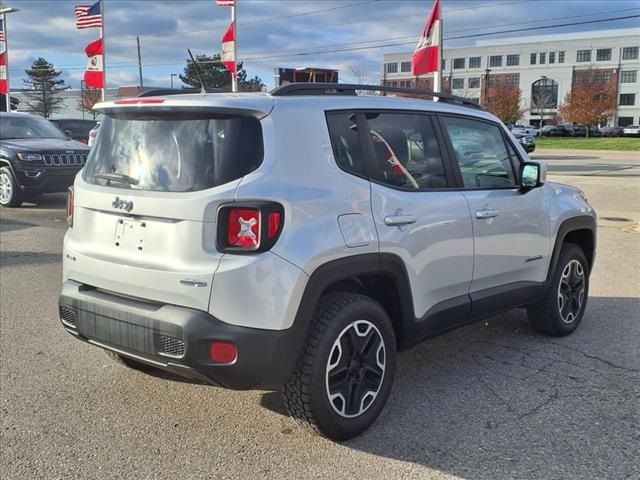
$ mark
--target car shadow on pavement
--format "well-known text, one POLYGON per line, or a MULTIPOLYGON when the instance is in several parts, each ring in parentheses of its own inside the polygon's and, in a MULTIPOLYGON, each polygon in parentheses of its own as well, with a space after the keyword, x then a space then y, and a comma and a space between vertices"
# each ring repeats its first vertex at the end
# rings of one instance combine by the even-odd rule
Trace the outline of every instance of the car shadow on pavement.
MULTIPOLYGON (((536 333, 529 327, 524 310, 508 312, 428 341, 400 355, 391 397, 377 422, 362 435, 345 443, 348 448, 401 461, 415 463, 464 478, 502 479, 507 478, 626 478, 637 465, 638 425, 639 413, 637 400, 640 382, 637 348, 638 318, 640 298, 591 297, 582 326, 573 334, 563 338, 551 338, 536 333)), ((285 415, 279 394, 268 393, 262 397, 261 406, 285 415)))
POLYGON ((14 231, 30 228, 36 226, 34 223, 27 222, 8 218, 4 218, 0 216, 0 232, 5 232, 3 233, 14 231))
POLYGON ((19 207, 22 209, 33 210, 45 210, 62 209, 66 208, 67 194, 65 193, 57 193, 55 194, 46 194, 34 199, 25 200, 23 204, 19 207))
POLYGON ((0 251, 0 265, 4 266, 30 264, 34 265, 37 264, 59 264, 62 260, 62 255, 59 253, 52 253, 33 251, 0 251))

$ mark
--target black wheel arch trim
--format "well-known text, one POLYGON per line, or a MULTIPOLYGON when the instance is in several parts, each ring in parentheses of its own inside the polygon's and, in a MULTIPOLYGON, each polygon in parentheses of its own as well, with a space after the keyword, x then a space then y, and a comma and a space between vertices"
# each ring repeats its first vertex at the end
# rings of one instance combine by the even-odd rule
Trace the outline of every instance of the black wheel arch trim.
POLYGON ((595 260, 595 254, 597 241, 596 230, 596 221, 594 217, 589 215, 581 215, 567 219, 560 224, 555 238, 553 252, 550 260, 545 282, 545 289, 549 287, 562 249, 562 247, 568 234, 574 231, 583 230, 587 230, 591 231, 592 235, 593 252, 589 256, 589 252, 584 252, 589 262, 589 269, 591 274, 591 269, 595 260))

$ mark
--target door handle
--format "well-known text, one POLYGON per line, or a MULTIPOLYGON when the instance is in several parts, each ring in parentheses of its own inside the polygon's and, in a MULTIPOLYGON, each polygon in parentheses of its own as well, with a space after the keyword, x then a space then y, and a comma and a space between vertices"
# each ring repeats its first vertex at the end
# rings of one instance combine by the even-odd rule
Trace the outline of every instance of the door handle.
POLYGON ((412 215, 404 215, 396 215, 386 216, 384 219, 385 224, 388 226, 399 226, 411 224, 415 223, 418 219, 412 215))
POLYGON ((475 214, 476 218, 481 219, 485 219, 497 217, 499 215, 499 211, 494 209, 482 209, 484 210, 479 210, 475 212, 475 214))

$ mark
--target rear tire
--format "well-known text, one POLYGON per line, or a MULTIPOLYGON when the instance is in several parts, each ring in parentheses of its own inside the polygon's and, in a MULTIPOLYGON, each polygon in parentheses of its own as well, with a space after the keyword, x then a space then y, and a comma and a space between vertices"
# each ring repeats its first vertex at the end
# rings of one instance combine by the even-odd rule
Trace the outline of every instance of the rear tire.
POLYGON ((0 170, 0 204, 1 206, 10 208, 19 207, 23 201, 21 193, 13 175, 11 171, 8 167, 2 167, 0 170))
POLYGON ((299 359, 295 370, 283 387, 283 399, 289 413, 298 423, 334 440, 345 440, 359 435, 373 423, 383 409, 391 390, 396 364, 396 341, 393 327, 385 310, 371 298, 355 293, 338 292, 325 295, 319 301, 314 317, 314 321, 304 350, 299 359))
POLYGON ((529 322, 536 331, 547 335, 560 337, 572 333, 578 326, 584 314, 588 298, 589 280, 589 265, 582 249, 575 244, 565 243, 562 247, 556 268, 552 276, 550 285, 542 301, 532 306, 527 309, 529 322))

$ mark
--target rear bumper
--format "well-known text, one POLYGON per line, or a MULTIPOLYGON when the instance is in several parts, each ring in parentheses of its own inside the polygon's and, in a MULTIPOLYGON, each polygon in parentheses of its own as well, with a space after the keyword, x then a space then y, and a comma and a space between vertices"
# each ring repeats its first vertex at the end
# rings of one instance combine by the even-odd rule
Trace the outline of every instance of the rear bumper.
POLYGON ((71 281, 64 284, 59 300, 61 322, 65 329, 77 339, 174 373, 232 389, 277 389, 291 374, 301 350, 307 332, 295 326, 283 331, 264 330, 237 326, 224 323, 204 311, 122 297, 71 281), (237 360, 231 365, 215 364, 210 357, 210 348, 213 341, 229 342, 235 344, 238 352, 237 360))

